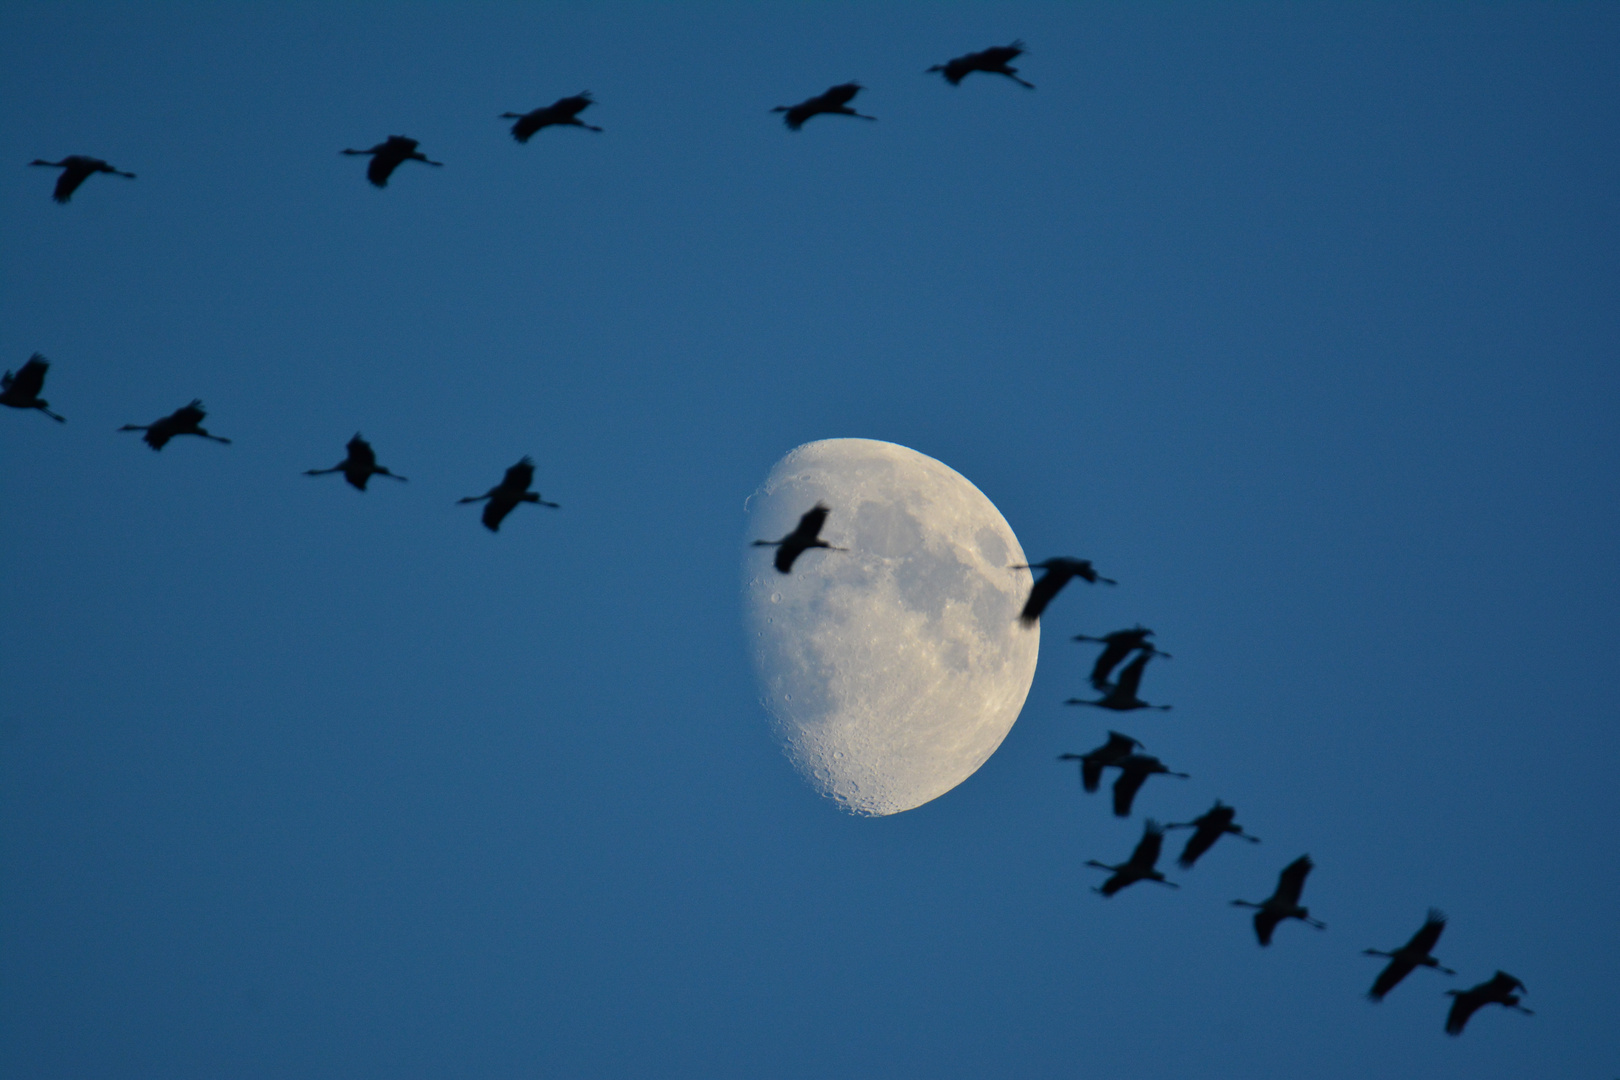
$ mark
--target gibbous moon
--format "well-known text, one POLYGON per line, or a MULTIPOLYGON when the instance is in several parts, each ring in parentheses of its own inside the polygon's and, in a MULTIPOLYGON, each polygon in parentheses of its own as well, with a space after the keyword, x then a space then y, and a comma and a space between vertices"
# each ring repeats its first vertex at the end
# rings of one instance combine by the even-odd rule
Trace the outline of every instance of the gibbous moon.
POLYGON ((1001 744, 1024 704, 1036 667, 1040 631, 1016 621, 1032 578, 1008 567, 1027 561, 1016 537, 994 504, 967 479, 935 459, 896 444, 864 439, 832 439, 805 444, 784 455, 749 502, 748 540, 781 538, 820 500, 831 509, 820 538, 848 552, 809 549, 785 576, 772 568, 773 549, 748 547, 744 557, 744 596, 752 649, 763 697, 788 755, 813 786, 853 813, 878 817, 905 811, 939 797, 973 774, 1001 744))

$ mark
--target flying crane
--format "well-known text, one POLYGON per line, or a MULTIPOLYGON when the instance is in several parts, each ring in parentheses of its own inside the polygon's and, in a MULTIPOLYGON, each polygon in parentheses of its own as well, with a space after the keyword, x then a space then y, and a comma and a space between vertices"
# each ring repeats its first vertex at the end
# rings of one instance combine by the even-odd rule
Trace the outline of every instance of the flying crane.
POLYGON ((1231 834, 1253 843, 1260 843, 1260 839, 1243 831, 1242 827, 1235 823, 1235 808, 1224 804, 1218 798, 1213 807, 1204 814, 1188 823, 1173 823, 1166 825, 1166 829, 1190 828, 1194 830, 1177 861, 1182 868, 1191 869, 1199 858, 1206 852, 1224 835, 1231 834))
POLYGON ((940 72, 951 85, 959 85, 966 76, 974 72, 1000 74, 1029 89, 1034 89, 1034 85, 1018 77, 1018 69, 1010 66, 1010 62, 1025 52, 1026 48, 1022 40, 1016 40, 1009 45, 993 47, 959 56, 944 64, 931 66, 926 73, 940 72))
POLYGON ((1391 953, 1369 948, 1364 950, 1364 954, 1389 958, 1389 962, 1377 977, 1367 996, 1371 1001, 1378 1002, 1419 966, 1434 968, 1449 975, 1456 975, 1455 971, 1441 965, 1431 952, 1444 930, 1448 918, 1438 909, 1430 908, 1424 923, 1408 942, 1391 953))
POLYGON ((1101 576, 1095 569, 1090 560, 1065 557, 1056 557, 1040 563, 1015 565, 1009 569, 1040 569, 1045 571, 1033 584, 1027 601, 1019 616, 1020 621, 1027 626, 1035 624, 1051 601, 1071 579, 1078 577, 1092 584, 1100 582, 1111 585, 1118 585, 1115 580, 1101 576))
POLYGON ((1064 753, 1057 759, 1078 761, 1083 789, 1088 793, 1095 793, 1099 788, 1104 768, 1115 765, 1131 755, 1134 750, 1144 748, 1138 740, 1114 731, 1109 731, 1106 743, 1084 754, 1064 753))
POLYGON ((536 133, 547 126, 574 126, 600 133, 604 129, 582 122, 577 115, 595 102, 588 90, 577 95, 561 98, 550 105, 537 108, 526 113, 508 112, 501 114, 499 118, 516 120, 511 129, 512 137, 520 143, 526 143, 536 133))
POLYGON ((1519 996, 1512 991, 1527 992, 1524 984, 1515 977, 1499 969, 1492 978, 1465 991, 1453 990, 1446 991, 1454 1000, 1446 1020, 1445 1029, 1448 1034, 1457 1036, 1461 1034, 1473 1014, 1486 1004, 1496 1004, 1534 1016, 1533 1011, 1521 1005, 1519 996))
POLYGON ((1275 892, 1264 901, 1257 903, 1241 900, 1233 900, 1231 905, 1256 909, 1253 921, 1256 934, 1261 946, 1269 946, 1275 929, 1279 923, 1287 919, 1298 919, 1317 929, 1326 929, 1325 924, 1310 917, 1308 908, 1301 906, 1299 902, 1306 878, 1314 866, 1308 855, 1303 855, 1281 870, 1275 892))
POLYGON ((845 115, 868 120, 877 120, 872 116, 861 114, 849 107, 849 102, 864 88, 855 81, 833 86, 823 93, 792 106, 777 106, 770 111, 784 113, 784 122, 790 130, 798 131, 807 120, 817 115, 845 115))
POLYGON ((1111 764, 1122 771, 1113 786, 1113 812, 1116 817, 1129 817, 1135 796, 1148 778, 1153 775, 1165 775, 1180 778, 1189 778, 1189 774, 1171 771, 1160 759, 1151 755, 1132 753, 1111 764))
POLYGON ((813 508, 803 514, 794 530, 779 540, 772 541, 760 539, 753 541, 752 546, 761 547, 773 546, 778 548, 774 561, 775 567, 780 573, 789 574, 796 559, 810 548, 819 548, 835 551, 847 551, 848 549, 834 546, 818 537, 830 512, 830 508, 818 501, 813 508))
POLYGON ((458 504, 487 501, 482 514, 482 523, 492 532, 498 531, 501 523, 520 503, 527 502, 551 508, 560 508, 559 504, 543 500, 539 493, 529 490, 532 483, 535 469, 531 458, 526 456, 516 464, 507 469, 501 482, 482 495, 466 497, 458 500, 458 504))
POLYGON ((1139 625, 1132 629, 1120 630, 1098 637, 1081 634, 1073 636, 1073 641, 1101 643, 1106 646, 1094 664, 1090 677, 1091 685, 1099 691, 1107 691, 1109 684, 1109 677, 1113 671, 1131 652, 1141 649, 1170 659, 1172 655, 1158 649, 1146 639, 1154 635, 1154 631, 1139 625))
POLYGON ((1138 692, 1146 665, 1156 655, 1156 651, 1141 651, 1121 672, 1117 682, 1107 686, 1103 697, 1093 700, 1074 698, 1066 699, 1065 704, 1092 706, 1121 712, 1142 709, 1171 710, 1171 705, 1152 705, 1138 698, 1138 692))
POLYGON ((407 160, 416 160, 439 168, 444 163, 427 159, 418 149, 419 141, 405 136, 391 134, 385 141, 365 150, 347 149, 340 152, 344 155, 372 156, 367 168, 367 178, 375 187, 385 188, 394 171, 407 160))
POLYGON ((1150 881, 1173 888, 1180 888, 1177 884, 1168 881, 1156 866, 1161 851, 1163 831, 1157 822, 1150 819, 1145 822, 1143 836, 1127 861, 1116 865, 1105 864, 1096 860, 1088 860, 1086 865, 1111 871, 1112 876, 1093 890, 1106 897, 1111 897, 1122 889, 1140 881, 1150 881))
POLYGON ((358 432, 346 445, 347 457, 333 468, 305 470, 304 476, 317 476, 341 472, 349 484, 359 490, 365 491, 370 478, 375 475, 381 475, 404 482, 407 478, 393 473, 386 467, 379 465, 373 447, 358 432))
POLYGON ((193 399, 190 403, 147 425, 124 424, 118 431, 144 431, 143 441, 155 451, 160 451, 174 437, 185 435, 195 436, 229 445, 231 439, 213 435, 200 425, 207 414, 200 399, 193 399))
POLYGON ((119 170, 102 159, 79 155, 71 155, 57 162, 36 159, 30 162, 30 166, 56 167, 64 170, 58 178, 52 196, 53 200, 60 204, 69 202, 74 192, 94 173, 104 173, 132 179, 136 178, 136 174, 119 170))
POLYGON ((14 373, 8 369, 0 379, 0 404, 21 409, 34 409, 59 422, 66 422, 64 417, 51 411, 47 400, 40 397, 49 364, 43 355, 36 352, 14 373))

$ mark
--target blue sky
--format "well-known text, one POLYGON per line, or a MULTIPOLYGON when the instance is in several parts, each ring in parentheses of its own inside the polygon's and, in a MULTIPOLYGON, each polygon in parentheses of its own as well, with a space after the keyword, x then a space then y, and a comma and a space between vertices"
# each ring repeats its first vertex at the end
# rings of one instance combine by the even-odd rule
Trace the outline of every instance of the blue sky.
POLYGON ((0 1072, 41 1077, 734 1077, 1615 1075, 1620 871, 1604 829, 1618 815, 1616 491, 1620 271, 1620 13, 1606 5, 202 6, 11 5, 0 11, 1 366, 48 355, 47 395, 68 424, 5 410, 0 437, 0 1072), (800 782, 771 739, 743 648, 738 587, 744 499, 792 445, 840 435, 893 440, 945 461, 991 496, 1032 556, 1089 556, 1121 587, 1070 591, 1051 609, 1031 700, 1002 749, 966 784, 924 808, 881 821, 843 817, 800 782), (1054 757, 1100 743, 1107 721, 1067 708, 1093 653, 1062 639, 1142 621, 1174 655, 1147 683, 1175 712, 1116 723, 1194 779, 1151 783, 1123 824, 1054 757), (1125 857, 1145 815, 1184 821, 1220 796, 1265 844, 1218 846, 1173 892, 1139 887, 1104 902, 1084 861, 1125 857), (1419 972, 1378 1007, 1361 1000, 1378 967, 1358 950, 1403 942, 1434 904, 1453 918, 1437 952, 1459 979, 1419 972), (1230 898, 1264 896, 1284 862, 1307 850, 1318 863, 1305 897, 1327 932, 1287 925, 1263 952, 1230 898), (1503 967, 1526 981, 1537 1017, 1483 1012, 1460 1041, 1443 1036, 1444 991, 1503 967), (455 498, 484 490, 525 453, 558 513, 521 509, 492 537, 455 498), (547 130, 519 147, 495 116, 589 88, 603 133, 547 130), (1034 92, 978 75, 953 90, 924 67, 1021 36, 1034 92), (115 430, 196 398, 231 447, 181 440, 157 455, 115 430), (875 124, 824 117, 794 136, 766 111, 854 78, 875 124), (356 491, 300 471, 333 464, 356 429, 411 483, 356 491), (444 169, 407 165, 382 192, 338 149, 411 134, 444 169), (100 155, 140 179, 92 178, 64 208, 29 159, 100 155))

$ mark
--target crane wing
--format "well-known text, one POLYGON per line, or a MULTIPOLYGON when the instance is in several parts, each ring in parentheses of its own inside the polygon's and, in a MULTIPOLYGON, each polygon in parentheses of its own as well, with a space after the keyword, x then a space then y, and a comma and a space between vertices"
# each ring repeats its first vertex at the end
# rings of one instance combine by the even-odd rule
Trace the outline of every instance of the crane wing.
POLYGON ((1303 855, 1283 869, 1279 876, 1276 897, 1289 906, 1298 905, 1307 877, 1314 866, 1308 855, 1303 855))

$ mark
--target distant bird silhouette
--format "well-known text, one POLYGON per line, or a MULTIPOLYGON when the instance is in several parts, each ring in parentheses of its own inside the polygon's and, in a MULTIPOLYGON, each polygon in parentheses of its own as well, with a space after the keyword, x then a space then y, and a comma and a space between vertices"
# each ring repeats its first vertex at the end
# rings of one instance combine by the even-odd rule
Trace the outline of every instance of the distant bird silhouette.
POLYGON ((940 65, 935 65, 927 69, 927 73, 940 72, 951 85, 957 85, 969 74, 976 72, 1002 75, 1027 88, 1034 89, 1034 85, 1018 77, 1017 69, 1008 65, 1027 50, 1021 39, 1006 46, 997 46, 960 56, 940 65))
POLYGON ((784 122, 790 130, 798 131, 807 120, 817 115, 845 115, 870 120, 877 118, 858 113, 849 107, 849 103, 863 88, 858 83, 850 82, 831 87, 823 93, 792 106, 778 106, 770 111, 784 113, 784 122))
POLYGON ((230 439, 214 435, 201 426, 201 422, 207 415, 200 399, 194 399, 190 403, 148 425, 125 424, 118 431, 144 431, 143 441, 155 451, 160 451, 174 436, 191 435, 229 445, 230 439))
POLYGON ((1089 560, 1063 557, 1049 559, 1041 563, 1014 565, 1011 569, 1039 569, 1046 571, 1034 582, 1029 596, 1018 618, 1026 625, 1035 624, 1056 594, 1075 576, 1094 584, 1100 582, 1117 586, 1117 581, 1099 575, 1089 560))
POLYGON ((1499 969, 1492 978, 1465 991, 1449 990, 1445 994, 1455 997, 1446 1021, 1445 1029, 1448 1034, 1455 1036, 1460 1035, 1471 1017, 1478 1009, 1488 1004, 1497 1004, 1534 1016, 1533 1011, 1521 1005, 1519 997, 1511 991, 1527 992, 1524 984, 1515 977, 1499 969))
POLYGON ((466 497, 458 500, 458 505, 488 500, 482 514, 482 523, 492 532, 498 531, 501 523, 520 503, 527 502, 551 508, 560 508, 559 504, 543 500, 539 493, 529 490, 534 477, 534 463, 530 457, 525 456, 516 464, 508 468, 501 483, 482 495, 466 497))
POLYGON ((385 187, 394 171, 407 160, 415 160, 437 167, 444 164, 427 158, 418 149, 418 140, 398 135, 389 135, 386 141, 366 150, 346 149, 340 152, 345 155, 370 155, 372 159, 367 168, 367 177, 372 184, 379 188, 385 187))
POLYGON ((1419 966, 1434 968, 1449 975, 1456 975, 1455 971, 1441 965, 1431 952, 1444 930, 1447 918, 1440 910, 1430 908, 1425 922, 1406 944, 1391 953, 1370 948, 1364 950, 1364 954, 1389 958, 1390 962, 1381 972, 1367 995, 1370 1000, 1378 1002, 1419 966))
POLYGON ((774 546, 778 548, 774 561, 775 569, 784 574, 788 574, 797 558, 810 548, 821 548, 834 551, 848 551, 820 539, 819 534, 831 510, 824 503, 818 502, 813 508, 803 514, 794 530, 780 540, 772 541, 761 539, 753 541, 752 546, 774 546))
POLYGON ((1142 709, 1171 710, 1171 705, 1153 705, 1141 700, 1137 695, 1146 665, 1157 652, 1152 650, 1142 651, 1122 670, 1116 683, 1108 685, 1103 697, 1096 700, 1069 698, 1064 703, 1070 705, 1087 705, 1121 712, 1142 709))
POLYGON ((1272 895, 1260 903, 1238 900, 1232 901, 1232 905, 1256 909, 1253 921, 1260 946, 1269 946, 1275 929, 1280 922, 1286 919, 1298 919, 1318 929, 1325 929, 1325 924, 1309 917, 1309 910, 1299 904, 1306 878, 1314 866, 1308 855, 1303 855, 1281 871, 1276 889, 1272 895))
POLYGON ((1080 773, 1083 789, 1089 793, 1095 793, 1099 788, 1104 768, 1118 763, 1131 755, 1134 750, 1143 748, 1138 740, 1114 731, 1109 731, 1106 743, 1084 754, 1066 753, 1059 755, 1059 760, 1074 760, 1080 762, 1080 773))
POLYGON ((0 404, 21 409, 35 409, 59 422, 65 422, 65 418, 51 411, 47 400, 40 397, 49 364, 43 355, 35 352, 15 374, 8 369, 0 379, 0 404))
POLYGON ((370 478, 375 475, 387 476, 403 482, 407 479, 378 464, 375 453, 371 445, 358 433, 346 444, 347 457, 333 468, 307 470, 304 475, 317 476, 341 472, 349 484, 359 490, 365 491, 370 478))
POLYGON ((92 175, 99 172, 132 179, 136 178, 135 174, 118 170, 104 160, 80 155, 71 155, 55 163, 38 158, 28 164, 32 166, 55 167, 64 169, 56 183, 53 194, 54 201, 63 204, 69 202, 74 192, 92 175))
POLYGON ((1180 888, 1174 883, 1167 881, 1162 873, 1155 868, 1161 851, 1163 832, 1157 822, 1150 819, 1145 822, 1144 834, 1128 860, 1122 864, 1111 865, 1088 859, 1086 865, 1112 871, 1112 876, 1101 885, 1093 890, 1109 898, 1126 887, 1140 881, 1150 881, 1173 888, 1180 888))
POLYGON ((1171 771, 1156 756, 1133 753, 1112 764, 1122 771, 1113 786, 1113 814, 1118 817, 1129 817, 1135 796, 1148 778, 1153 775, 1165 775, 1181 778, 1188 778, 1189 774, 1171 771))
POLYGON ((1154 631, 1139 625, 1135 628, 1116 631, 1100 637, 1094 637, 1082 634, 1074 636, 1072 640, 1105 644, 1105 648, 1096 661, 1090 676, 1090 681, 1095 690, 1104 691, 1109 687, 1108 679, 1114 668, 1133 651, 1140 649, 1168 658, 1172 655, 1158 649, 1145 639, 1154 635, 1154 631))
POLYGON ((541 107, 525 113, 508 112, 501 114, 500 119, 515 119, 511 132, 516 142, 525 143, 536 133, 547 126, 575 126, 596 132, 603 132, 602 128, 585 123, 578 118, 578 114, 594 103, 589 90, 576 95, 561 98, 550 105, 541 107))
POLYGON ((1225 805, 1218 798, 1213 807, 1204 814, 1188 823, 1173 823, 1166 825, 1166 829, 1190 828, 1194 830, 1178 859, 1178 865, 1185 869, 1191 869, 1199 858, 1205 853, 1223 836, 1229 834, 1238 836, 1252 843, 1260 843, 1259 839, 1243 831, 1242 827, 1235 823, 1235 808, 1225 805))

